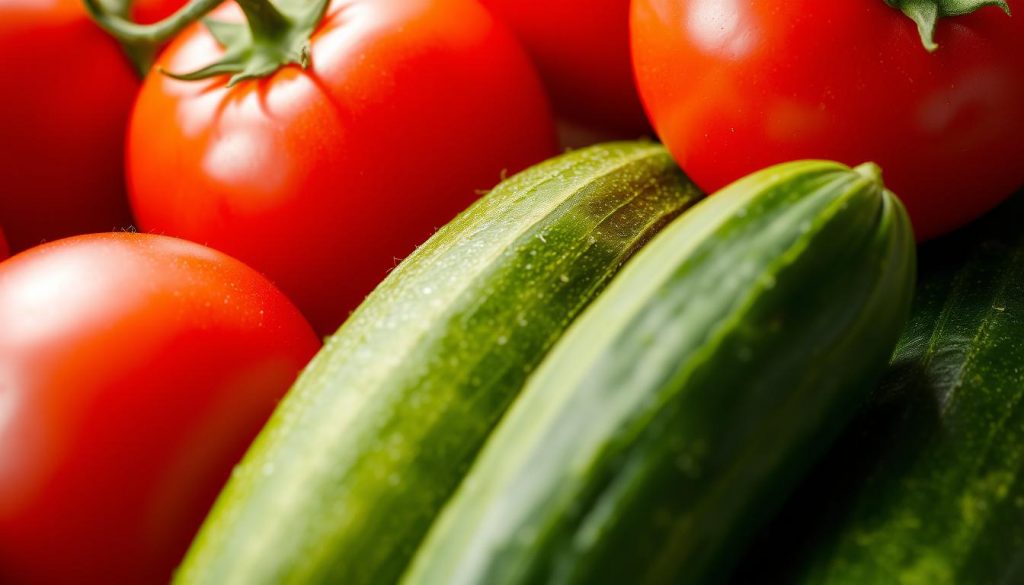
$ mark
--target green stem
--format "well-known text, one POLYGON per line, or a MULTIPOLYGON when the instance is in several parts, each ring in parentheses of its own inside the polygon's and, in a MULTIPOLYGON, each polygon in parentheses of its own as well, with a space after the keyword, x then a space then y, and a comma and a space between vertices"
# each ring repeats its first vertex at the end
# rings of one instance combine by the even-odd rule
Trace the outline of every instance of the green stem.
POLYGON ((82 0, 88 12, 101 27, 120 41, 123 45, 136 47, 143 45, 157 46, 172 38, 185 28, 205 15, 225 0, 192 0, 185 6, 170 16, 154 24, 142 25, 135 23, 128 19, 106 11, 97 0, 82 0))
POLYGON ((268 0, 235 0, 245 14, 249 27, 254 39, 276 40, 282 38, 291 32, 293 25, 292 21, 280 11, 268 0))
POLYGON ((133 4, 132 0, 100 0, 101 4, 105 8, 107 12, 123 17, 128 18, 133 4))
POLYGON ((993 6, 1001 8, 1006 14, 1010 15, 1010 8, 1005 0, 884 0, 886 4, 893 8, 901 11, 909 18, 914 21, 917 26, 922 43, 928 52, 933 52, 939 47, 934 39, 937 22, 943 18, 960 16, 968 14, 985 7, 993 6))
POLYGON ((235 0, 245 14, 246 22, 224 21, 208 18, 203 21, 208 31, 224 50, 218 59, 197 70, 182 73, 160 70, 165 74, 176 79, 187 80, 205 79, 231 73, 228 83, 229 87, 243 80, 267 77, 282 68, 291 65, 307 68, 310 64, 310 39, 325 15, 329 0, 235 0))

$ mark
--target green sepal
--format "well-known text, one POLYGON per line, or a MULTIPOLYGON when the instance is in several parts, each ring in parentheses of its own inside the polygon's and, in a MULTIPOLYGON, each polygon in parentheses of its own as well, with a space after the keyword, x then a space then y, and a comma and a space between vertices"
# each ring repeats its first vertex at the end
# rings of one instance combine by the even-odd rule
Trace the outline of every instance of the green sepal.
POLYGON ((213 37, 226 50, 220 59, 195 71, 184 73, 178 73, 161 70, 164 75, 183 80, 198 80, 231 73, 228 88, 244 80, 266 77, 287 66, 296 65, 306 70, 310 63, 310 38, 320 23, 326 11, 328 0, 317 0, 310 2, 295 0, 278 0, 274 5, 268 0, 237 0, 245 15, 248 23, 237 23, 206 19, 202 21, 213 37))
POLYGON ((1000 8, 1009 16, 1010 8, 1005 0, 884 0, 888 5, 901 11, 916 23, 924 47, 931 53, 939 47, 934 39, 936 24, 940 18, 957 16, 969 14, 981 8, 989 6, 996 6, 1000 8))
POLYGON ((243 23, 219 21, 205 17, 202 21, 215 40, 223 47, 241 46, 251 43, 251 34, 248 27, 243 23))

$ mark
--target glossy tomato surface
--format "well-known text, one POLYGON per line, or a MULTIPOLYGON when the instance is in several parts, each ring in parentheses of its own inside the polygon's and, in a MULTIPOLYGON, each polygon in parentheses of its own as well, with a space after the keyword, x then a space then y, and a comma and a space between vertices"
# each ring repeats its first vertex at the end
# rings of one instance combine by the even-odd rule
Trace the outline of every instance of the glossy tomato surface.
MULTIPOLYGON (((132 204, 142 228, 206 243, 239 258, 270 276, 301 308, 321 334, 331 333, 397 262, 504 176, 547 157, 556 150, 553 125, 544 92, 523 50, 508 31, 473 0, 340 0, 330 3, 325 19, 312 38, 311 68, 287 67, 266 78, 226 87, 225 77, 184 83, 153 72, 146 80, 130 126, 128 164, 132 204)), ((165 52, 159 65, 171 71, 190 71, 212 62, 222 51, 204 27, 186 30, 165 52)), ((227 7, 217 15, 226 18, 234 13, 227 7)))
POLYGON ((604 130, 625 138, 637 138, 651 131, 635 88, 629 45, 629 0, 480 0, 510 27, 528 51, 542 77, 557 113, 581 126, 604 130))
POLYGON ((0 263, 0 464, 0 582, 5 584, 40 583, 99 584, 166 583, 222 484, 283 393, 319 347, 318 339, 293 305, 262 276, 236 260, 197 244, 162 236, 120 233, 73 237, 34 248, 0 263))
POLYGON ((0 213, 10 246, 15 252, 44 241, 81 233, 119 229, 131 224, 123 177, 124 135, 129 112, 140 82, 118 44, 90 20, 79 0, 0 0, 0 72, 4 83, 0 92, 0 213))
POLYGON ((1024 106, 1024 5, 1011 0, 1012 18, 993 6, 966 16, 942 19, 937 26, 938 51, 926 52, 913 22, 881 0, 747 0, 634 0, 632 14, 633 51, 640 91, 658 134, 690 176, 709 193, 759 168, 792 159, 827 158, 854 165, 870 160, 882 165, 887 185, 907 203, 919 240, 934 237, 972 220, 1024 184, 1024 106))
POLYGON ((131 17, 133 21, 144 24, 154 23, 171 15, 178 9, 184 6, 188 0, 134 0, 131 4, 131 17))

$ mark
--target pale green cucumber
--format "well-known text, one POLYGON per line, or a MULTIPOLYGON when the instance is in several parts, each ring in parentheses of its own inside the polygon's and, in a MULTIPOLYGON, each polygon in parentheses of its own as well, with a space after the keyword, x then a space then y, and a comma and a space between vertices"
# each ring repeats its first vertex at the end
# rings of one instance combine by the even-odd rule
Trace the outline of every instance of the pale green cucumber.
POLYGON ((782 165, 755 174, 715 194, 676 220, 643 249, 571 328, 545 360, 490 439, 428 537, 403 580, 406 585, 561 583, 716 583, 750 534, 766 519, 860 403, 884 369, 908 312, 914 278, 915 249, 909 222, 899 201, 884 189, 873 164, 853 170, 835 163, 810 161, 782 165))
POLYGON ((406 260, 368 298, 320 352, 285 399, 230 480, 176 576, 176 582, 217 584, 307 583, 384 584, 395 581, 492 428, 539 361, 576 315, 594 298, 627 259, 658 230, 701 197, 661 146, 643 142, 600 145, 560 156, 507 180, 444 228, 406 260))

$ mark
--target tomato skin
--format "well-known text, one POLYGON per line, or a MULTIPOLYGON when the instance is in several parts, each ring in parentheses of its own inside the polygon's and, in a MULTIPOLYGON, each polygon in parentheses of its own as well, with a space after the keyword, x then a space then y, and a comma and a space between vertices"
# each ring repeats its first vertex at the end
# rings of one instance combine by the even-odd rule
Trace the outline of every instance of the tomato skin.
POLYGON ((632 12, 633 53, 641 94, 657 132, 689 175, 710 192, 752 171, 782 161, 805 158, 830 158, 852 165, 871 160, 882 165, 887 185, 907 203, 919 239, 928 239, 954 229, 985 212, 1024 183, 1024 150, 1019 147, 1024 127, 1024 19, 1019 15, 1009 17, 993 6, 966 16, 940 20, 936 37, 940 49, 927 53, 912 21, 880 0, 797 0, 793 2, 716 0, 635 0, 632 12))
POLYGON ((188 0, 134 0, 130 7, 132 20, 137 23, 144 24, 154 23, 171 15, 178 9, 186 4, 188 0))
POLYGON ((18 251, 41 242, 74 234, 123 228, 131 224, 123 177, 124 134, 129 112, 138 86, 138 80, 118 44, 90 21, 79 0, 0 0, 0 69, 7 85, 0 95, 0 175, 0 213, 11 249, 18 251))
POLYGON ((224 480, 279 399, 320 344, 295 307, 263 277, 240 262, 198 244, 156 235, 116 233, 73 237, 31 249, 0 263, 0 443, 6 446, 0 458, 0 583, 166 583, 224 480))
POLYGON ((10 253, 9 248, 2 230, 0 230, 0 262, 8 257, 10 253))
MULTIPOLYGON (((146 80, 130 125, 128 162, 131 203, 142 228, 203 242, 239 258, 270 276, 299 306, 321 334, 331 333, 398 261, 500 179, 503 172, 512 173, 555 153, 556 141, 548 104, 529 61, 512 36, 473 0, 348 0, 333 2, 312 41, 312 65, 308 71, 289 66, 266 78, 226 88, 224 78, 185 83, 152 73, 146 80)), ((171 71, 188 71, 210 63, 221 51, 205 29, 197 27, 185 31, 164 53, 159 65, 171 71)))
POLYGON ((635 138, 648 134, 651 130, 635 87, 629 44, 629 0, 480 0, 487 7, 512 29, 529 53, 543 80, 558 114, 585 127, 605 130, 618 137, 635 138))

